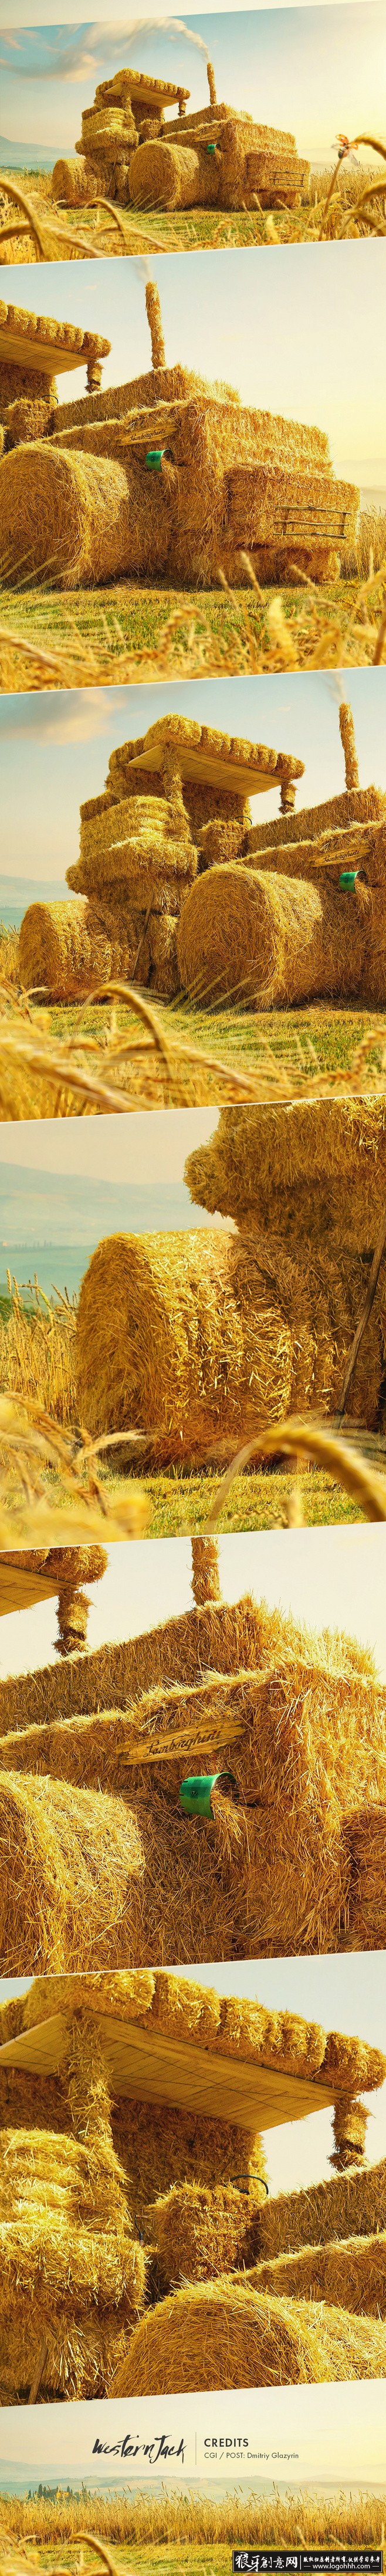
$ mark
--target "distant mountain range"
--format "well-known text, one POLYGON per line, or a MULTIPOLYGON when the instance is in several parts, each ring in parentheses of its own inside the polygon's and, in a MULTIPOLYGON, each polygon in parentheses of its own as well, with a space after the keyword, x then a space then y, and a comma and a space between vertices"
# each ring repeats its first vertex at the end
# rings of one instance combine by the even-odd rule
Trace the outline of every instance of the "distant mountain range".
POLYGON ((33 144, 0 136, 0 168, 9 172, 23 169, 48 171, 53 168, 56 160, 62 156, 65 147, 33 144))
POLYGON ((36 880, 20 875, 0 873, 0 918, 3 903, 10 904, 14 900, 18 907, 23 904, 25 909, 30 903, 57 900, 69 900, 69 891, 64 878, 60 881, 50 880, 36 880))
POLYGON ((2 1164, 0 1151, 0 1270, 5 1273, 8 1257, 20 1247, 45 1245, 51 1248, 83 1246, 90 1251, 105 1234, 125 1231, 138 1233, 190 1227, 207 1222, 204 1211, 193 1207, 183 1180, 163 1183, 113 1183, 109 1181, 2 1164))

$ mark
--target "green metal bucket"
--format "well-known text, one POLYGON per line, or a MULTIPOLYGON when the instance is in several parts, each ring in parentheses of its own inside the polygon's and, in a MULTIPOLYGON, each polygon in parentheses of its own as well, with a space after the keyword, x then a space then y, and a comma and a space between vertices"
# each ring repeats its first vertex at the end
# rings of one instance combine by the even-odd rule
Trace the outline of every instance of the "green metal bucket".
POLYGON ((146 457, 146 466, 149 471, 157 472, 161 472, 163 450, 147 450, 146 457))
POLYGON ((339 887, 345 891, 350 891, 354 888, 356 879, 358 872, 356 868, 352 870, 341 870, 339 878, 339 887))
POLYGON ((239 1794, 235 1776, 229 1771, 224 1771, 209 1775, 192 1775, 185 1779, 181 1785, 179 1795, 183 1812, 188 1815, 198 1815, 211 1816, 211 1796, 213 1789, 216 1785, 224 1787, 229 1786, 237 1803, 239 1794))

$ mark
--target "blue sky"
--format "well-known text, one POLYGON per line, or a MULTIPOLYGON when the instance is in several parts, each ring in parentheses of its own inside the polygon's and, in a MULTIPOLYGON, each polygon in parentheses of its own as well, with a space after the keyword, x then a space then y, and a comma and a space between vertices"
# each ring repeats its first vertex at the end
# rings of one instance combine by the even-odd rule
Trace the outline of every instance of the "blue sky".
MULTIPOLYGON (((151 366, 150 338, 145 309, 145 278, 153 276, 161 298, 167 365, 173 366, 178 359, 210 381, 225 380, 239 391, 242 401, 318 427, 327 433, 334 463, 343 474, 348 470, 362 483, 385 482, 386 340, 383 326, 386 270, 386 243, 361 239, 345 245, 319 245, 317 272, 312 246, 296 246, 250 254, 234 250, 219 260, 217 251, 155 258, 150 265, 142 259, 57 264, 39 271, 39 310, 108 336, 112 352, 102 365, 104 386, 126 382, 151 366)), ((36 267, 12 268, 12 303, 36 312, 36 267)), ((78 398, 85 388, 84 366, 58 377, 59 402, 78 398)))
POLYGON ((218 99, 249 109, 257 120, 293 130, 300 150, 312 159, 330 160, 336 132, 377 131, 378 106, 386 48, 384 12, 379 0, 351 0, 349 46, 345 0, 335 0, 333 21, 326 5, 190 14, 187 19, 153 18, 107 24, 96 20, 53 25, 20 26, 16 43, 11 21, 1 37, 1 128, 6 135, 31 146, 55 143, 56 149, 72 150, 81 130, 81 108, 92 103, 97 81, 114 73, 125 62, 164 78, 184 81, 193 109, 206 103, 206 56, 214 60, 218 99))

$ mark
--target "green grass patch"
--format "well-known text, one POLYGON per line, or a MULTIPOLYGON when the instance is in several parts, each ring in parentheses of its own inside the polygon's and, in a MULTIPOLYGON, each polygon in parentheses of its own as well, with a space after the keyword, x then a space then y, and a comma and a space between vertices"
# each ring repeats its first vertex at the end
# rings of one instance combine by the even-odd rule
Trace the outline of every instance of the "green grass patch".
MULTIPOLYGON (((324 1003, 311 1005, 307 1008, 264 1013, 223 1004, 204 1010, 180 999, 167 1004, 151 993, 157 1017, 172 1048, 177 1041, 189 1043, 235 1068, 255 1071, 268 1050, 280 1064, 295 1063, 298 1056, 303 1071, 326 1073, 348 1068, 365 1034, 376 1028, 378 1020, 383 1031, 385 1014, 375 1009, 366 1012, 359 1005, 343 1010, 324 1003)), ((51 1004, 50 1025, 52 1035, 70 1038, 79 1026, 86 1032, 100 1038, 106 1015, 106 1001, 83 1008, 78 1003, 51 1004)), ((116 1009, 117 1030, 123 1033, 134 1024, 129 1007, 117 1000, 116 1009)), ((215 1076, 208 1073, 207 1092, 208 1104, 217 1097, 215 1076)), ((382 1037, 371 1061, 376 1070, 381 1063, 383 1042, 382 1037)))
MULTIPOLYGON (((269 611, 277 592, 274 586, 266 587, 262 600, 248 587, 225 594, 221 589, 177 591, 159 577, 154 587, 124 580, 105 589, 56 591, 45 585, 5 587, 0 591, 0 623, 6 630, 54 651, 73 648, 74 641, 118 662, 125 651, 135 658, 157 651, 168 619, 177 620, 169 640, 169 667, 179 663, 183 649, 190 669, 211 668, 211 650, 216 664, 223 656, 224 668, 254 667, 254 654, 258 670, 262 654, 267 667, 285 667, 283 636, 275 640, 270 630, 269 611)), ((335 638, 338 624, 340 652, 350 628, 358 584, 342 580, 328 594, 321 589, 316 595, 316 615, 324 634, 331 633, 331 659, 336 661, 335 638)), ((281 590, 281 605, 284 621, 291 622, 290 660, 296 643, 299 668, 307 661, 310 614, 308 595, 295 585, 281 590)), ((372 658, 373 630, 363 626, 363 644, 359 627, 355 659, 358 664, 372 658)), ((372 617, 381 612, 381 582, 372 596, 372 617)), ((330 651, 327 641, 321 659, 328 663, 330 651)))

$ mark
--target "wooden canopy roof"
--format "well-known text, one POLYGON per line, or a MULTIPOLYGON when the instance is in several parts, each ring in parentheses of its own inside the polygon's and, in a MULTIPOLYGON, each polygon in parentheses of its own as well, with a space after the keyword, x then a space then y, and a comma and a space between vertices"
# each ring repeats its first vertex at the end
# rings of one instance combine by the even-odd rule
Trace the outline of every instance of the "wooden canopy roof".
POLYGON ((97 333, 83 332, 74 324, 57 322, 51 317, 38 317, 33 313, 0 300, 0 363, 40 371, 50 377, 61 372, 70 372, 96 359, 102 359, 110 353, 111 342, 97 333))
MULTIPOLYGON (((294 756, 269 750, 267 746, 225 736, 210 729, 210 739, 207 727, 190 726, 183 718, 179 727, 172 718, 170 733, 182 778, 224 789, 241 797, 268 792, 284 780, 301 778, 304 774, 304 764, 294 756)), ((149 735, 125 745, 125 767, 150 773, 159 770, 163 746, 168 746, 168 721, 166 717, 159 726, 150 729, 149 735)))
MULTIPOLYGON (((224 2119, 253 2133, 303 2118, 335 2103, 334 2085, 296 2076, 238 2057, 232 2059, 199 2047, 193 2041, 170 2037, 153 2025, 147 2029, 107 2014, 103 2016, 103 2048, 112 2094, 192 2110, 193 2114, 224 2119)), ((68 2049, 70 2018, 57 2012, 5 2043, 0 2049, 0 2067, 14 2067, 43 2077, 59 2073, 65 2066, 68 2049)))

